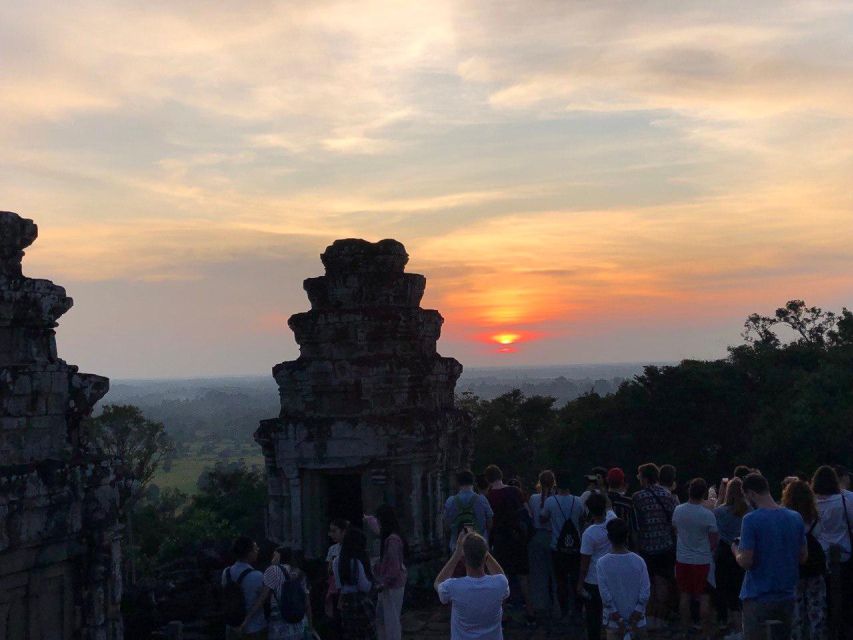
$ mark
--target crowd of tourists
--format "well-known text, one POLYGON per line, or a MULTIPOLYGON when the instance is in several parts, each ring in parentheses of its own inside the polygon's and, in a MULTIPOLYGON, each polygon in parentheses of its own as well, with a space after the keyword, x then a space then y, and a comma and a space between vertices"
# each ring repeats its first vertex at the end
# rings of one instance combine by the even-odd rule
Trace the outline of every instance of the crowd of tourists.
POLYGON ((513 584, 524 604, 527 626, 553 622, 552 610, 558 609, 560 620, 582 622, 588 640, 636 638, 653 629, 670 636, 765 640, 769 622, 774 638, 826 640, 832 622, 843 640, 853 638, 853 495, 850 491, 850 473, 844 467, 821 466, 811 478, 792 476, 783 480, 778 504, 765 477, 758 470, 740 466, 715 486, 698 477, 680 486, 674 466, 647 464, 637 468, 637 490, 629 494, 627 477, 621 468, 597 468, 584 478, 585 488, 578 496, 572 492, 574 477, 570 473, 543 471, 532 495, 526 495, 518 480, 505 484, 500 468, 488 466, 480 487, 469 471, 458 474, 459 491, 446 502, 445 518, 451 528, 451 558, 434 584, 442 603, 453 603, 451 639, 502 638, 503 603, 513 584), (466 577, 452 577, 463 561, 466 577), (839 585, 836 599, 829 597, 831 583, 839 585))
MULTIPOLYGON (((679 485, 674 466, 647 463, 637 468, 635 492, 628 493, 629 480, 621 468, 597 468, 583 478, 583 491, 573 493, 574 473, 543 471, 529 494, 518 479, 505 480, 502 470, 491 464, 479 478, 468 470, 457 473, 457 489, 444 505, 443 518, 449 534, 449 558, 433 583, 441 604, 450 605, 450 640, 500 640, 509 621, 508 602, 517 602, 528 629, 546 624, 553 637, 577 638, 581 628, 588 640, 624 640, 642 638, 651 630, 670 637, 764 640, 770 627, 773 637, 797 640, 829 640, 829 628, 839 629, 840 640, 853 640, 853 494, 850 490, 850 473, 843 467, 821 466, 811 477, 787 476, 776 492, 759 470, 743 466, 713 485, 699 477, 679 485)), ((365 517, 361 528, 341 519, 330 523, 325 611, 343 640, 401 640, 401 617, 407 574, 405 563, 407 546, 393 507, 382 506, 375 517, 365 517), (379 559, 370 560, 365 528, 380 539, 379 559)), ((298 640, 310 637, 311 615, 306 577, 292 564, 289 550, 281 549, 265 573, 251 570, 258 546, 242 537, 234 543, 238 562, 224 571, 221 584, 244 597, 242 620, 233 620, 232 633, 243 637, 298 640)))

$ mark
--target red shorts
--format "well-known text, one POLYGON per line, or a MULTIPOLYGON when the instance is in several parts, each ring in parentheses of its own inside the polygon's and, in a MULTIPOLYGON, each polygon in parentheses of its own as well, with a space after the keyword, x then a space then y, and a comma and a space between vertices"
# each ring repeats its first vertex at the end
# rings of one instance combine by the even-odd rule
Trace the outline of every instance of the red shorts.
POLYGON ((675 573, 677 586, 680 592, 683 593, 696 596, 705 594, 707 590, 707 581, 710 569, 710 564, 705 564, 699 565, 676 562, 675 573))

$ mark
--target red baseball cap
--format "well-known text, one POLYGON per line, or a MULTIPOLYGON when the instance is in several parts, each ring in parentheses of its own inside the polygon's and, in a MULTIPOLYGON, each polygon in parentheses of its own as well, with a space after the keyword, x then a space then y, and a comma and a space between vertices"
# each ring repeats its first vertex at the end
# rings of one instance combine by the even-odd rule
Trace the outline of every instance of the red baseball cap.
POLYGON ((620 486, 624 483, 625 479, 625 475, 622 469, 617 467, 613 467, 608 471, 606 479, 608 486, 620 486))

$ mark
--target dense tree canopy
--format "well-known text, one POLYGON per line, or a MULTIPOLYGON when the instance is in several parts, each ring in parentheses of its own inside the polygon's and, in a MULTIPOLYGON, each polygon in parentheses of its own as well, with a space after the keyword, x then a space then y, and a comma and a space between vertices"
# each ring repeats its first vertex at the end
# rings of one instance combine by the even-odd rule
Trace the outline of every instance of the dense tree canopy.
POLYGON ((715 361, 686 360, 675 366, 650 366, 612 395, 587 394, 556 409, 554 399, 540 396, 527 397, 515 390, 491 401, 463 398, 464 405, 475 412, 478 426, 475 465, 477 471, 492 461, 531 483, 543 468, 577 470, 578 486, 584 473, 595 465, 624 467, 630 479, 637 465, 649 461, 676 464, 681 481, 700 474, 711 480, 730 474, 736 463, 758 467, 773 481, 797 471, 809 473, 821 464, 853 462, 853 313, 845 309, 838 315, 793 300, 770 316, 752 315, 746 321, 743 345, 730 348, 729 357, 715 361))

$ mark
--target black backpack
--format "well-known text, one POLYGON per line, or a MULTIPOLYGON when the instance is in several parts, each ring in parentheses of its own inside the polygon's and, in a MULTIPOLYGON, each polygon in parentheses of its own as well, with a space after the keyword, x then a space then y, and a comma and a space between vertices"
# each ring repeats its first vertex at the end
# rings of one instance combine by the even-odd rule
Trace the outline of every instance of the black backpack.
POLYGON ((241 572, 236 581, 233 580, 230 567, 225 570, 226 582, 222 590, 222 604, 225 624, 231 627, 239 627, 245 619, 247 613, 244 594, 241 585, 243 579, 254 569, 248 568, 241 572))
POLYGON ((826 556, 823 548, 813 534, 817 521, 814 522, 806 535, 808 557, 805 564, 800 565, 800 578, 808 578, 825 575, 826 571, 826 556))
POLYGON ((273 591, 282 617, 285 622, 291 624, 295 624, 300 622, 305 617, 306 611, 306 595, 300 580, 292 579, 282 567, 278 567, 282 575, 282 581, 280 592, 273 591))
POLYGON ((571 516, 575 505, 575 497, 572 495, 572 501, 568 516, 564 512, 560 503, 559 498, 555 496, 556 503, 561 513, 565 519, 557 539, 556 553, 570 556, 577 556, 580 552, 580 536, 577 528, 571 516))

